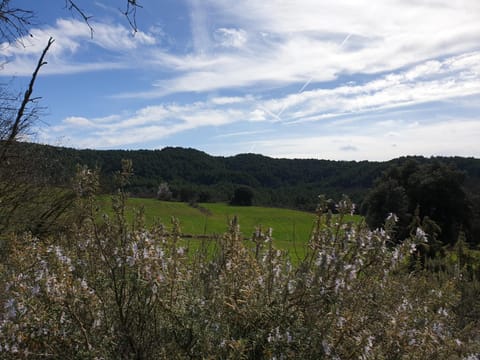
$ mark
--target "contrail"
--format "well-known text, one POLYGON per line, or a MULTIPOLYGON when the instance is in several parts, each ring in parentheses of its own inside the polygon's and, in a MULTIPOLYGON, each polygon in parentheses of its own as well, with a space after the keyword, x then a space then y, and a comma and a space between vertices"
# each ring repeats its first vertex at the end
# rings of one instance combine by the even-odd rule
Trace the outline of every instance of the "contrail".
MULTIPOLYGON (((287 106, 285 103, 284 105, 280 111, 276 114, 275 114, 271 112, 265 108, 262 109, 271 115, 279 121, 281 121, 281 114, 286 110, 287 106)), ((301 88, 296 94, 300 94, 304 92, 304 91, 313 80, 315 78, 311 77, 301 88)), ((352 35, 352 33, 349 33, 343 40, 340 44, 339 48, 341 48, 345 45, 352 35)))
POLYGON ((340 47, 344 47, 343 46, 349 39, 352 35, 350 32, 345 38, 340 45, 340 47))

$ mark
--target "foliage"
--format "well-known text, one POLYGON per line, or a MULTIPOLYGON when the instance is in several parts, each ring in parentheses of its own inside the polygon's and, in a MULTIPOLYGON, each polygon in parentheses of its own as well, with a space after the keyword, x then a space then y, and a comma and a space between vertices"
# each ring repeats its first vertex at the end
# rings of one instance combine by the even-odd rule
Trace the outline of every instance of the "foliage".
POLYGON ((431 239, 438 239, 441 243, 453 245, 459 236, 460 231, 464 231, 472 241, 471 234, 472 214, 467 195, 462 187, 464 179, 464 174, 450 166, 437 162, 422 164, 410 159, 408 159, 402 163, 387 170, 377 181, 375 186, 368 195, 363 205, 366 216, 367 223, 373 228, 381 226, 384 218, 390 213, 395 213, 400 220, 397 229, 399 239, 403 239, 410 232, 415 229, 421 219, 425 219, 432 225, 424 227, 431 239))
MULTIPOLYGON (((410 158, 402 158, 386 162, 356 162, 303 159, 275 159, 253 154, 247 154, 230 157, 215 157, 193 149, 167 148, 160 150, 138 150, 134 151, 114 150, 103 151, 97 150, 80 150, 23 143, 24 150, 31 153, 43 153, 38 163, 56 174, 55 180, 57 184, 67 184, 74 175, 77 164, 84 164, 91 168, 100 167, 101 192, 110 194, 116 191, 111 175, 119 170, 119 165, 122 158, 131 158, 135 166, 135 173, 127 189, 135 196, 155 198, 160 183, 167 182, 172 193, 172 200, 190 202, 230 202, 236 187, 249 186, 254 192, 256 205, 300 209, 314 212, 316 205, 316 197, 320 192, 331 198, 337 198, 346 193, 351 199, 361 206, 368 191, 374 184, 374 180, 390 167, 403 163, 410 158)), ((428 159, 418 157, 412 158, 422 166, 438 162, 452 167, 456 167, 465 173, 464 190, 475 207, 472 219, 472 238, 480 238, 480 201, 475 201, 480 195, 480 160, 469 158, 438 158, 428 159)), ((378 225, 388 215, 379 216, 378 225)))
POLYGON ((167 201, 171 200, 172 196, 172 193, 169 188, 168 183, 164 182, 161 182, 159 186, 157 192, 157 199, 167 201))
MULTIPOLYGON (((347 197, 337 204, 338 217, 333 217, 322 197, 306 257, 297 265, 293 265, 286 254, 276 248, 271 229, 258 228, 248 247, 242 238, 237 219, 233 218, 227 232, 218 239, 213 253, 201 246, 194 252, 179 243, 179 222, 173 218, 173 230, 168 235, 161 224, 146 230, 140 212, 132 226, 125 219, 126 192, 121 189, 112 200, 114 214, 99 221, 93 190, 98 182, 97 173, 79 170, 78 188, 83 189, 77 205, 86 215, 79 218, 68 235, 37 238, 27 234, 12 236, 11 254, 1 273, 4 290, 0 318, 0 358, 78 358, 128 359, 195 358, 333 358, 388 359, 414 358, 461 359, 479 352, 478 337, 470 322, 460 325, 455 310, 461 295, 457 287, 459 275, 445 277, 431 272, 409 269, 409 260, 419 244, 426 240, 421 231, 398 246, 389 247, 393 226, 391 218, 384 229, 371 231, 360 224, 344 222, 354 208, 347 197)), ((131 172, 131 163, 125 162, 117 181, 125 188, 131 172)))
POLYGON ((248 187, 244 186, 242 186, 235 189, 234 194, 230 202, 231 205, 244 206, 251 206, 253 202, 253 200, 254 194, 252 189, 248 187))
POLYGON ((6 241, 10 233, 27 231, 37 236, 49 235, 64 230, 68 227, 69 217, 75 215, 69 210, 75 198, 74 192, 66 187, 52 186, 53 181, 47 173, 46 169, 38 166, 43 163, 37 161, 40 153, 28 153, 22 152, 22 157, 17 151, 16 143, 12 143, 9 147, 5 161, 0 163, 0 255, 5 251, 6 241))

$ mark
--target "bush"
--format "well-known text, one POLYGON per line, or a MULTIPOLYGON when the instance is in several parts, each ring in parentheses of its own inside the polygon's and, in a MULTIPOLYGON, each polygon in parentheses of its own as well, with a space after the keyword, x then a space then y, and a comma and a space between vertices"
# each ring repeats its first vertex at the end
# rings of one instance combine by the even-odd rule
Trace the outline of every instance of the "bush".
MULTIPOLYGON (((262 358, 342 359, 415 358, 460 359, 480 350, 469 323, 458 326, 455 310, 461 296, 456 287, 457 277, 444 277, 429 271, 409 271, 410 260, 419 245, 426 240, 421 230, 398 246, 389 247, 393 223, 392 217, 383 229, 370 231, 362 225, 344 222, 345 215, 354 210, 351 202, 345 198, 337 205, 338 217, 333 216, 322 199, 305 258, 297 264, 291 264, 288 254, 275 248, 271 229, 257 229, 249 245, 243 240, 237 220, 233 219, 228 230, 214 245, 204 243, 195 251, 181 246, 179 223, 173 219, 173 232, 167 233, 161 225, 146 230, 140 216, 130 226, 124 216, 126 195, 122 190, 113 199, 114 217, 99 219, 93 197, 81 197, 79 205, 87 215, 72 228, 71 235, 38 239, 30 235, 12 236, 11 255, 1 274, 5 289, 0 319, 0 358, 138 359, 235 358, 257 359, 262 358)), ((123 172, 121 183, 125 184, 128 172, 123 172)))
POLYGON ((235 189, 234 195, 231 201, 230 202, 231 205, 244 206, 251 206, 253 201, 253 195, 254 197, 253 191, 251 188, 244 186, 235 189))

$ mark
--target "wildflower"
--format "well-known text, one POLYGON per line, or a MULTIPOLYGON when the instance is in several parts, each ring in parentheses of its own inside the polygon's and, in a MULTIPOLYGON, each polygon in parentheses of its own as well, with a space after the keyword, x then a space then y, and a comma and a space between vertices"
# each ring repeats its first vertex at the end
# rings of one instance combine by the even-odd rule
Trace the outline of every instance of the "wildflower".
POLYGON ((386 220, 389 221, 394 221, 392 222, 397 223, 399 219, 397 215, 393 213, 389 213, 389 215, 388 215, 386 220))
POLYGON ((416 250, 416 245, 415 243, 411 243, 409 249, 410 254, 414 253, 416 250))
POLYGON ((162 259, 164 257, 164 253, 163 249, 162 249, 159 247, 156 248, 157 257, 158 259, 162 259))
POLYGON ((429 242, 428 241, 427 234, 419 227, 417 227, 416 232, 416 238, 420 240, 425 243, 429 242))
POLYGON ((342 279, 335 279, 335 293, 338 293, 341 288, 342 290, 345 286, 346 285, 344 280, 342 279))
POLYGON ((323 340, 322 343, 323 350, 325 354, 325 355, 329 356, 331 355, 331 351, 332 349, 330 344, 325 340, 323 340))
POLYGON ((437 312, 439 315, 448 316, 448 312, 445 308, 441 307, 442 308, 439 308, 437 312))
POLYGON ((101 321, 100 317, 98 317, 94 320, 93 325, 94 326, 92 327, 97 328, 101 326, 101 321))
POLYGON ((138 253, 138 245, 136 242, 132 244, 132 248, 133 256, 136 257, 137 257, 138 253))
POLYGON ((281 274, 281 267, 279 264, 277 265, 273 268, 273 274, 275 278, 279 278, 281 274))
POLYGON ((131 256, 127 256, 127 259, 126 260, 128 265, 132 267, 135 265, 135 258, 131 256))
POLYGON ((33 296, 34 295, 37 295, 40 291, 40 286, 37 284, 36 284, 32 287, 31 291, 33 296))
POLYGON ((292 338, 293 339, 290 333, 287 331, 286 333, 286 337, 287 343, 288 343, 292 342, 292 338))
POLYGON ((400 257, 400 252, 399 248, 395 248, 394 252, 392 254, 392 259, 395 264, 399 259, 400 257))
POLYGON ((81 283, 80 284, 83 290, 87 290, 88 288, 88 287, 87 283, 85 279, 82 279, 81 283))
POLYGON ((469 355, 465 358, 462 360, 480 360, 480 353, 476 353, 478 354, 471 354, 469 355))
POLYGON ((373 340, 376 339, 372 336, 369 336, 367 339, 367 343, 364 348, 363 353, 365 358, 368 358, 368 354, 371 352, 373 345, 373 340))
POLYGON ((7 300, 4 306, 5 310, 7 310, 7 318, 11 319, 15 317, 17 313, 17 312, 14 299, 11 298, 7 300))

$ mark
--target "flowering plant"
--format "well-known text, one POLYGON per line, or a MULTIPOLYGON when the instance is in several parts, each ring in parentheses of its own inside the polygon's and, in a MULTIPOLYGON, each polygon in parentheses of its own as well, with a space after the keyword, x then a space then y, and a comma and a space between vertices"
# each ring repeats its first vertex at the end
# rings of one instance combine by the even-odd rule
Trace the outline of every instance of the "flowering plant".
MULTIPOLYGON (((179 223, 173 218, 173 231, 167 233, 161 225, 148 229, 143 225, 141 214, 130 224, 125 217, 126 194, 122 189, 113 199, 114 217, 98 217, 92 188, 97 182, 95 172, 80 171, 82 190, 78 206, 82 214, 68 233, 39 240, 27 234, 11 236, 11 254, 1 268, 2 304, 0 312, 0 358, 138 359, 185 358, 319 358, 340 359, 417 358, 462 359, 479 352, 477 334, 466 325, 459 327, 454 308, 461 298, 456 286, 457 276, 444 276, 411 266, 417 254, 417 245, 429 240, 421 228, 398 246, 389 242, 395 226, 395 216, 390 216, 384 229, 369 230, 363 224, 346 222, 345 217, 355 208, 348 198, 341 199, 337 207, 338 217, 329 211, 324 198, 320 198, 317 218, 304 259, 294 264, 287 253, 276 248, 271 229, 259 229, 246 241, 235 218, 223 236, 194 250, 182 246, 179 223)), ((120 184, 127 184, 131 164, 125 162, 120 184)))

